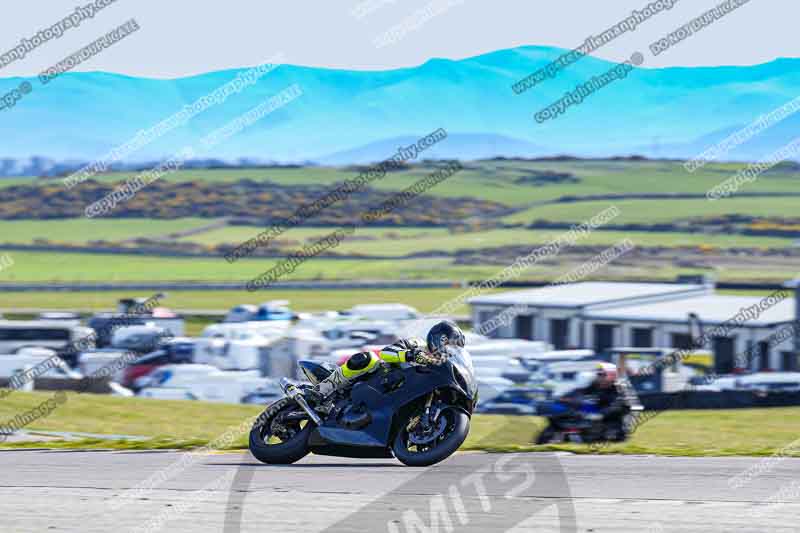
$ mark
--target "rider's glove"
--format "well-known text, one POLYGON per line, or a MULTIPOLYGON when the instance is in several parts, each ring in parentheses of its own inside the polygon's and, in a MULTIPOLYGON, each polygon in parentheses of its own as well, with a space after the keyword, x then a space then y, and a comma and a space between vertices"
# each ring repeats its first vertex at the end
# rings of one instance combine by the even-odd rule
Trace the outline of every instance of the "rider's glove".
POLYGON ((425 343, 422 339, 414 338, 404 338, 406 339, 401 339, 396 342, 396 345, 404 349, 416 352, 425 350, 425 343))
POLYGON ((406 363, 426 364, 423 361, 425 356, 424 351, 420 349, 411 348, 406 351, 405 358, 406 363))
POLYGON ((420 365, 437 365, 443 363, 443 358, 433 354, 431 354, 422 349, 412 349, 406 355, 406 362, 413 363, 420 365))

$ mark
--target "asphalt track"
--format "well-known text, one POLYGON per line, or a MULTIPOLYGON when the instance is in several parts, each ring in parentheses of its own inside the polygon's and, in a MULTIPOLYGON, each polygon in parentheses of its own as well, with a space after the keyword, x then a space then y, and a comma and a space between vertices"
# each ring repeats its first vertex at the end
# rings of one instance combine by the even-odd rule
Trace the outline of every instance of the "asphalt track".
POLYGON ((186 454, 175 452, 35 451, 0 451, 0 470, 4 477, 0 493, 0 532, 117 532, 134 531, 249 532, 378 531, 397 532, 472 531, 653 532, 800 532, 800 458, 767 462, 760 458, 677 458, 630 456, 577 456, 562 454, 500 454, 462 453, 431 469, 406 468, 394 460, 363 460, 310 456, 293 466, 261 466, 246 454, 186 454), (740 487, 731 487, 730 478, 760 464, 764 471, 740 487), (145 479, 171 468, 170 478, 152 489, 136 490, 145 479))

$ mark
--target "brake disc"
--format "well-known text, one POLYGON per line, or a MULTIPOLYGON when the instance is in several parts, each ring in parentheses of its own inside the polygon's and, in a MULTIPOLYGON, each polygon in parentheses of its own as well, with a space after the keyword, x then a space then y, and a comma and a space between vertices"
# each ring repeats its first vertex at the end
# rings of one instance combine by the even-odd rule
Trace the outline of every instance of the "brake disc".
POLYGON ((447 422, 444 416, 440 416, 436 425, 436 427, 422 428, 418 425, 413 432, 409 433, 409 443, 417 445, 428 444, 434 441, 443 434, 447 426, 447 422))

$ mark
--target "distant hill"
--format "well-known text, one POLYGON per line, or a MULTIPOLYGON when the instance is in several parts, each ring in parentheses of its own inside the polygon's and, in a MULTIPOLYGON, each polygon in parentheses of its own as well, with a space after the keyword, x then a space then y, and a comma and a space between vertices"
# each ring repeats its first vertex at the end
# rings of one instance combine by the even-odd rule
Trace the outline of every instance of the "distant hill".
MULTIPOLYGON (((423 153, 421 158, 434 159, 455 159, 468 160, 485 159, 512 154, 516 157, 527 158, 541 157, 552 153, 548 149, 523 140, 511 138, 503 135, 483 134, 457 134, 450 134, 446 140, 435 145, 423 153)), ((329 165, 345 165, 353 163, 367 163, 382 160, 402 146, 407 146, 418 141, 415 137, 407 136, 393 138, 375 142, 349 150, 322 157, 317 160, 322 164, 329 165)))
MULTIPOLYGON (((0 160, 0 177, 33 176, 55 177, 64 176, 81 169, 90 164, 91 160, 56 161, 52 159, 38 156, 28 158, 16 159, 5 158, 0 160)), ((211 159, 194 159, 184 162, 182 169, 213 169, 236 168, 281 168, 301 166, 313 166, 314 162, 302 162, 298 164, 282 163, 251 158, 241 158, 233 160, 211 159)), ((109 168, 113 171, 139 171, 151 169, 160 164, 160 160, 152 160, 150 161, 143 161, 115 163, 109 168)))
MULTIPOLYGON (((584 58, 552 78, 520 95, 514 95, 510 85, 559 56, 564 50, 546 47, 526 46, 459 60, 434 59, 416 67, 384 71, 347 71, 284 65, 263 77, 258 83, 201 114, 131 156, 131 162, 158 160, 196 142, 204 135, 230 121, 294 82, 300 84, 305 94, 200 157, 228 161, 245 157, 257 162, 290 162, 311 161, 332 164, 360 163, 387 158, 400 146, 441 127, 451 134, 424 157, 475 159, 495 156, 526 157, 561 154, 590 157, 631 155, 683 158, 696 155, 717 140, 792 99, 800 92, 800 59, 778 59, 767 64, 745 67, 640 69, 606 87, 556 119, 539 125, 532 115, 577 85, 610 69, 611 63, 591 57, 584 58)), ((12 108, 2 112, 2 174, 20 173, 20 160, 43 156, 37 163, 93 160, 237 76, 236 69, 177 79, 148 79, 105 73, 69 73, 42 87, 37 79, 29 79, 35 89, 12 108)), ((730 159, 756 159, 786 144, 797 134, 800 119, 794 116, 730 153, 730 159)), ((0 91, 6 92, 24 80, 17 78, 0 79, 0 91)))

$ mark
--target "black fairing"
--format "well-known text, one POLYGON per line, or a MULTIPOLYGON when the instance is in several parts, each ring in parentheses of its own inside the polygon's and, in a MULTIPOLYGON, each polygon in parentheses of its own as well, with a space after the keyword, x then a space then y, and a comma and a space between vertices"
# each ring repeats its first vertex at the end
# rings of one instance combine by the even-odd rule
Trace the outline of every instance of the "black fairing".
POLYGON ((447 397, 448 404, 461 409, 470 417, 477 401, 477 385, 471 370, 458 362, 449 360, 439 366, 413 366, 405 368, 385 368, 375 372, 353 386, 350 405, 357 406, 359 410, 369 413, 369 424, 357 430, 347 428, 348 418, 331 416, 311 432, 309 440, 311 451, 317 454, 353 457, 393 457, 390 447, 395 435, 397 420, 404 420, 410 409, 418 405, 432 392, 437 389, 447 397))

